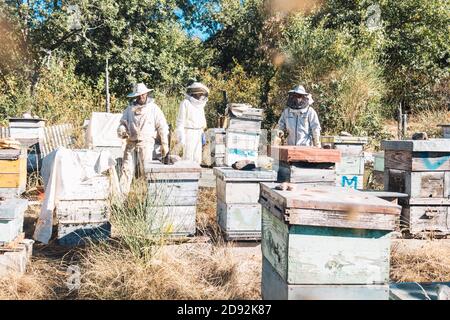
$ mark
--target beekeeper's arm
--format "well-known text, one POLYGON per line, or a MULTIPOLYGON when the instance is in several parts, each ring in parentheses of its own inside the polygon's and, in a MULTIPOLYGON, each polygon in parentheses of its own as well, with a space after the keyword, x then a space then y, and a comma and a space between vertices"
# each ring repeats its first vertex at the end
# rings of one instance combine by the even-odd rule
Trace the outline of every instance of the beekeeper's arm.
POLYGON ((176 122, 176 135, 178 143, 184 146, 185 144, 185 131, 184 131, 186 115, 187 108, 186 107, 186 102, 185 100, 181 102, 176 122))
POLYGON ((123 113, 121 118, 119 126, 117 130, 118 137, 122 139, 126 138, 129 134, 128 133, 128 124, 127 119, 128 107, 123 113))
POLYGON ((286 121, 287 113, 287 109, 285 109, 282 113, 278 122, 276 129, 278 130, 277 132, 277 136, 280 138, 282 138, 287 128, 286 127, 286 121))
POLYGON ((161 109, 157 108, 155 114, 155 128, 161 140, 161 155, 164 157, 168 154, 169 150, 169 127, 167 123, 166 119, 161 109))
POLYGON ((313 146, 321 148, 320 136, 321 132, 321 128, 318 116, 315 110, 311 109, 310 122, 310 128, 313 142, 313 146))

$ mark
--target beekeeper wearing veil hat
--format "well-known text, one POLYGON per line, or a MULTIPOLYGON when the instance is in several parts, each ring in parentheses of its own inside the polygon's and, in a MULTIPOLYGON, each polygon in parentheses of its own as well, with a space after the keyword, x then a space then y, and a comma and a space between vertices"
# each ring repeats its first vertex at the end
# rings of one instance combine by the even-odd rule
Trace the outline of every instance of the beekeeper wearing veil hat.
POLYGON ((126 140, 126 147, 124 152, 121 177, 120 183, 122 192, 128 194, 134 176, 137 169, 137 175, 143 175, 145 162, 153 160, 153 153, 155 142, 155 138, 159 135, 161 142, 161 151, 163 158, 169 152, 168 141, 169 128, 165 116, 154 100, 149 94, 153 90, 147 88, 144 83, 139 83, 134 86, 133 92, 126 96, 132 99, 124 111, 117 132, 119 137, 126 140))
POLYGON ((313 102, 312 96, 307 92, 303 86, 299 85, 288 92, 288 97, 286 107, 282 113, 278 123, 278 136, 283 136, 285 131, 288 135, 287 138, 287 145, 300 146, 310 146, 321 147, 320 138, 321 128, 318 116, 315 110, 311 106, 313 102))
POLYGON ((180 105, 176 123, 176 129, 177 141, 183 148, 183 159, 192 161, 200 164, 202 160, 202 135, 207 126, 206 121, 204 108, 208 100, 209 89, 203 84, 199 82, 194 82, 187 87, 185 98, 180 105))

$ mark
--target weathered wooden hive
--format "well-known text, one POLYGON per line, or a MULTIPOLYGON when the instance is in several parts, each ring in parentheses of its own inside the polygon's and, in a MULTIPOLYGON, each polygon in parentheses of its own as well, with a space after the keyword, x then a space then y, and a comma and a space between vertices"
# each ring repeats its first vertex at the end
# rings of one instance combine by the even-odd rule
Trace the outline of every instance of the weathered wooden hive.
POLYGON ((28 205, 28 200, 22 199, 11 198, 4 200, 0 200, 0 277, 10 272, 18 272, 23 273, 29 260, 31 255, 32 247, 34 241, 30 240, 24 239, 23 232, 24 215, 28 205))
POLYGON ((337 186, 348 187, 355 189, 364 189, 364 154, 363 150, 364 146, 368 141, 368 137, 338 136, 323 136, 321 138, 322 146, 327 145, 333 149, 341 150, 341 161, 336 163, 336 180, 337 186))
POLYGON ((243 112, 237 115, 233 115, 230 111, 230 117, 226 132, 226 141, 225 166, 232 166, 236 161, 244 160, 257 161, 260 147, 261 125, 263 117, 263 110, 250 107, 243 112))
POLYGON ((208 166, 223 166, 225 158, 225 139, 226 133, 225 129, 221 128, 212 128, 207 130, 206 137, 206 145, 204 149, 205 154, 204 159, 204 164, 208 166))
POLYGON ((254 170, 250 171, 238 170, 228 167, 222 168, 214 168, 214 173, 216 177, 217 207, 217 216, 218 222, 225 236, 226 240, 261 240, 261 212, 262 208, 259 202, 260 190, 260 182, 267 182, 276 181, 276 172, 267 170, 254 170))
POLYGON ((14 149, 0 149, 0 197, 14 197, 19 195, 25 191, 27 180, 27 153, 26 149, 22 149, 18 150, 14 149))
POLYGON ((432 139, 426 140, 382 141, 382 147, 385 151, 384 189, 388 191, 407 193, 409 198, 401 200, 400 204, 403 206, 401 221, 403 225, 411 234, 416 235, 427 233, 432 233, 436 235, 450 235, 450 144, 448 139, 432 139))
POLYGON ((322 299, 375 299, 384 300, 389 298, 389 285, 390 233, 394 228, 401 210, 400 206, 349 188, 343 188, 335 186, 307 186, 297 185, 297 190, 287 191, 277 191, 274 183, 261 183, 262 225, 262 252, 263 256, 262 291, 263 299, 322 299))
POLYGON ((187 161, 179 161, 172 165, 165 165, 158 161, 152 161, 145 164, 144 168, 148 185, 148 196, 150 197, 149 226, 151 230, 165 233, 173 237, 181 237, 194 235, 196 231, 196 213, 199 181, 201 173, 201 168, 198 164, 187 161))
POLYGON ((330 149, 324 149, 302 146, 271 146, 270 149, 271 156, 274 160, 273 169, 278 172, 278 181, 314 185, 336 185, 336 177, 335 166, 341 159, 340 150, 330 149))
POLYGON ((108 239, 110 237, 111 227, 109 220, 110 215, 108 202, 111 192, 111 187, 110 178, 105 175, 93 177, 83 182, 60 197, 55 210, 58 221, 57 238, 60 245, 74 246, 85 243, 87 241, 96 241, 108 239))

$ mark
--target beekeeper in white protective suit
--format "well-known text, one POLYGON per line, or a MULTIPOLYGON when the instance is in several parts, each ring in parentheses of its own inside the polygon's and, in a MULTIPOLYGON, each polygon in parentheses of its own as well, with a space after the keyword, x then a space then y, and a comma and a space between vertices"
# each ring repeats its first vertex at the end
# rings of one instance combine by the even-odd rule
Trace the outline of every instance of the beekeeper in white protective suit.
POLYGON ((180 104, 176 125, 176 132, 178 143, 183 146, 183 159, 192 161, 200 164, 202 161, 202 135, 207 126, 204 109, 208 99, 209 90, 203 83, 195 82, 187 87, 187 93, 184 100, 180 104))
POLYGON ((288 134, 287 139, 287 145, 306 146, 310 146, 321 147, 320 140, 321 127, 319 121, 317 113, 311 106, 313 100, 310 94, 306 92, 304 86, 298 85, 288 92, 287 106, 282 113, 278 123, 278 134, 281 138, 285 132, 288 134))
POLYGON ((139 83, 134 88, 133 92, 126 96, 133 99, 123 113, 118 130, 119 137, 127 140, 126 146, 124 154, 120 182, 121 190, 124 194, 128 194, 136 168, 139 176, 144 174, 144 162, 153 160, 153 153, 156 137, 159 136, 161 141, 161 156, 164 157, 169 153, 168 139, 169 128, 164 115, 160 108, 155 104, 154 99, 147 95, 152 90, 147 88, 145 84, 139 83))

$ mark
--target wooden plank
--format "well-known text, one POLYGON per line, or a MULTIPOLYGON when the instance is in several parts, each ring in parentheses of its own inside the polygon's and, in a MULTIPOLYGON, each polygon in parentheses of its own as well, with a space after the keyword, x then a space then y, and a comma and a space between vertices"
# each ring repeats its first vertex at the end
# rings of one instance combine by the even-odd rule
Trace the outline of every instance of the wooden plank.
POLYGON ((322 143, 341 144, 350 144, 363 145, 368 143, 368 137, 347 136, 321 136, 321 141, 322 143))
POLYGON ((250 132, 243 131, 227 130, 226 141, 226 145, 225 143, 227 149, 237 149, 250 150, 257 151, 259 147, 259 142, 260 136, 259 132, 254 132, 250 131, 250 132))
POLYGON ((11 220, 19 218, 21 216, 23 216, 25 211, 28 207, 28 200, 24 199, 23 199, 9 198, 11 199, 6 199, 2 201, 0 201, 0 220, 11 220))
POLYGON ((239 130, 260 130, 261 128, 261 121, 259 120, 249 120, 245 119, 231 118, 229 122, 228 129, 239 130))
POLYGON ((271 146, 271 156, 281 161, 290 162, 296 162, 333 163, 338 163, 341 159, 341 155, 339 150, 333 149, 324 149, 311 147, 299 146, 271 146))
POLYGON ((347 144, 335 144, 334 147, 336 149, 340 151, 341 151, 341 156, 348 156, 359 157, 363 157, 363 145, 347 144))
POLYGON ((409 200, 411 204, 443 204, 450 203, 450 189, 449 184, 450 176, 445 172, 434 171, 426 172, 413 172, 401 170, 390 169, 386 169, 385 174, 385 190, 390 191, 399 192, 408 194, 412 199, 409 200))
POLYGON ((385 153, 385 167, 392 169, 412 171, 441 171, 450 170, 450 153, 426 152, 415 152, 396 150, 387 150, 385 153))
POLYGON ((293 225, 289 230, 287 279, 288 284, 374 284, 387 283, 389 279, 390 240, 388 231, 370 230, 359 230, 340 228, 329 228, 293 225))
POLYGON ((374 154, 374 162, 373 167, 374 171, 383 172, 384 172, 385 168, 384 161, 384 152, 379 152, 374 154))
POLYGON ((197 202, 198 188, 199 184, 197 180, 195 181, 173 181, 165 183, 166 182, 158 182, 154 183, 150 182, 148 185, 148 192, 149 198, 153 206, 163 206, 167 205, 174 206, 182 205, 187 206, 195 206, 197 202))
POLYGON ((450 219, 449 206, 411 206, 403 208, 402 219, 409 228, 409 232, 414 235, 431 232, 441 235, 446 235, 450 234, 450 219))
POLYGON ((383 150, 398 150, 420 152, 450 152, 450 146, 447 139, 431 139, 427 140, 395 140, 389 141, 385 140, 381 142, 381 146, 383 150))
POLYGON ((251 161, 256 162, 258 158, 258 152, 256 148, 256 150, 234 149, 228 149, 227 147, 227 152, 225 155, 225 165, 230 166, 232 166, 235 162, 243 160, 247 160, 251 161))
POLYGON ((3 173, 20 173, 21 165, 21 161, 20 163, 19 159, 15 159, 17 160, 0 160, 0 172, 3 173))
POLYGON ((326 210, 346 211, 353 210, 356 212, 379 213, 400 215, 400 207, 376 197, 348 188, 343 188, 332 186, 325 186, 305 187, 301 185, 294 185, 296 190, 288 191, 275 190, 276 184, 270 183, 261 183, 262 189, 260 194, 270 194, 273 198, 277 198, 283 210, 290 208, 317 209, 326 210))
POLYGON ((70 246, 75 246, 84 244, 90 241, 95 241, 93 242, 108 240, 110 237, 111 231, 111 227, 110 223, 105 221, 106 222, 90 223, 65 223, 59 222, 57 230, 57 237, 59 245, 70 246))
POLYGON ((260 194, 260 187, 258 182, 227 182, 217 177, 216 182, 216 186, 217 198, 227 204, 254 204, 258 203, 260 194))
POLYGON ((194 235, 196 231, 196 206, 166 206, 164 207, 153 207, 149 208, 148 217, 148 223, 150 232, 162 233, 173 236, 187 236, 194 235))
MULTIPOLYGON (((336 175, 335 170, 331 169, 316 169, 302 168, 298 168, 294 166, 291 166, 290 171, 290 182, 296 183, 313 182, 329 182, 333 185, 336 179, 336 175)), ((281 166, 280 166, 280 171, 285 169, 281 166)))
POLYGON ((23 153, 23 151, 18 149, 0 149, 0 168, 2 168, 4 163, 7 161, 10 161, 19 159, 23 153))
POLYGON ((282 279, 267 259, 263 258, 261 288, 262 298, 265 300, 388 300, 389 296, 389 287, 387 284, 373 285, 310 285, 299 284, 289 285, 282 279))
POLYGON ((274 268, 279 275, 284 279, 287 279, 288 251, 288 245, 289 231, 288 226, 271 214, 264 206, 262 209, 262 237, 261 242, 262 254, 274 268))
POLYGON ((16 218, 11 220, 0 220, 0 244, 4 243, 8 243, 12 241, 23 231, 24 215, 21 215, 16 218))
POLYGON ((290 224, 301 225, 318 226, 344 228, 380 230, 394 230, 399 221, 399 217, 391 214, 380 214, 366 213, 362 212, 358 213, 340 211, 326 210, 296 209, 291 209, 286 211, 287 216, 288 215, 290 224))
POLYGON ((228 167, 217 167, 213 169, 214 175, 220 179, 227 181, 245 181, 249 182, 272 181, 276 181, 276 172, 271 170, 262 170, 264 169, 259 170, 257 169, 249 171, 243 170, 236 170, 232 168, 228 167))
POLYGON ((71 188, 67 190, 59 196, 59 200, 104 200, 108 198, 110 194, 111 190, 110 181, 108 176, 97 176, 91 178, 88 180, 81 183, 75 188, 71 188))
POLYGON ((76 200, 74 201, 59 201, 56 206, 56 214, 58 221, 68 223, 68 222, 79 223, 92 223, 100 221, 105 221, 109 219, 109 211, 107 201, 97 200, 76 200))
POLYGON ((21 178, 19 173, 0 173, 0 187, 3 188, 17 188, 21 186, 21 178))
POLYGON ((253 233, 259 233, 260 238, 261 226, 261 205, 257 203, 255 204, 227 204, 218 199, 217 204, 217 216, 219 225, 224 232, 234 234, 241 232, 246 233, 252 232, 253 233))
POLYGON ((336 164, 336 173, 342 175, 363 175, 364 173, 364 157, 356 156, 342 156, 342 158, 341 162, 337 163, 336 164))

